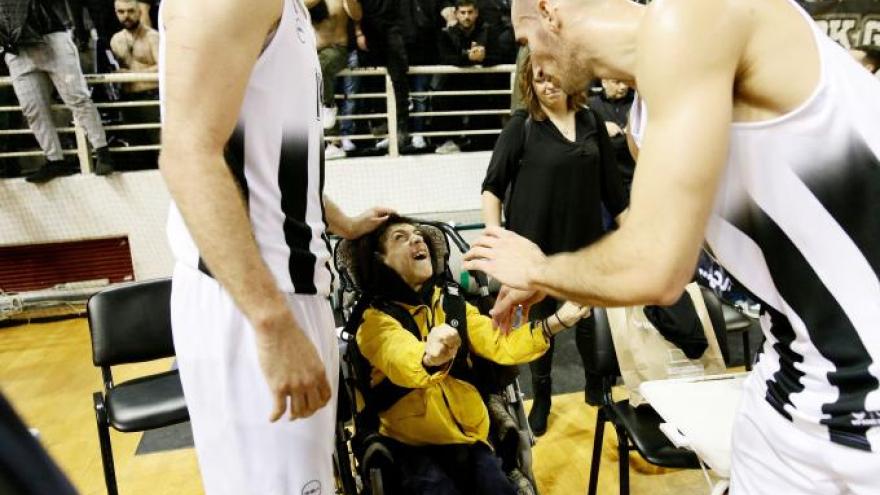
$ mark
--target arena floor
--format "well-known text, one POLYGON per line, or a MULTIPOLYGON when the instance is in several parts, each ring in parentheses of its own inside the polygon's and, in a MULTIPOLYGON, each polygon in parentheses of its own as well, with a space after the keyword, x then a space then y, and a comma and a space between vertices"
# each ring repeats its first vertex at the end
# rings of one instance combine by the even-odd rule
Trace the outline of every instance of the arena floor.
MULTIPOLYGON (((92 365, 87 322, 79 318, 52 323, 25 325, 0 329, 0 387, 30 426, 39 430, 40 439, 83 495, 96 495, 105 493, 99 450, 92 407, 91 394, 101 387, 100 372, 92 365)), ((534 449, 536 474, 542 495, 568 495, 585 493, 591 452, 596 409, 583 403, 582 392, 555 395, 549 429, 534 449)), ((143 434, 124 434, 111 431, 120 493, 127 494, 172 495, 203 493, 199 478, 195 453, 191 447, 136 455, 143 434)), ((642 461, 637 454, 631 454, 631 494, 672 495, 707 493, 708 489, 700 471, 658 469, 642 461)), ((616 494, 618 481, 615 444, 606 436, 599 487, 599 494, 616 494)), ((146 364, 121 367, 114 373, 117 382, 144 374, 168 370, 172 360, 162 360, 146 364)))

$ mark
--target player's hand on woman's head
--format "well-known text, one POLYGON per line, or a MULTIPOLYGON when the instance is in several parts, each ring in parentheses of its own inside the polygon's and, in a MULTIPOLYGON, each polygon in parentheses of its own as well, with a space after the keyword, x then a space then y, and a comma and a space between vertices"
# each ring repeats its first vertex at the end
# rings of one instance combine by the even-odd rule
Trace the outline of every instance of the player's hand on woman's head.
POLYGON ((377 228, 387 220, 391 214, 396 214, 395 210, 391 208, 381 206, 377 206, 364 211, 359 215, 352 218, 349 228, 345 235, 346 239, 356 239, 371 232, 377 228))
POLYGON ((289 410, 290 420, 312 416, 331 399, 331 388, 327 378, 325 368, 311 341, 297 325, 291 315, 287 318, 282 318, 277 322, 267 322, 256 333, 257 352, 261 368, 273 398, 274 405, 269 418, 273 422, 279 419, 289 410))

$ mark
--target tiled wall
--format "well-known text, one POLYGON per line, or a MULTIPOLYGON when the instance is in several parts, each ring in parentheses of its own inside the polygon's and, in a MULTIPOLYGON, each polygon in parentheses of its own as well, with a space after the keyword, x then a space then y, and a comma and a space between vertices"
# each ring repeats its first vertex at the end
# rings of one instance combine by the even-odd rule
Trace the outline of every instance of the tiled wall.
MULTIPOLYGON (((108 178, 91 175, 60 178, 38 187, 20 179, 0 181, 0 245, 14 245, 126 235, 130 239, 136 278, 145 279, 170 275, 173 263, 164 233, 169 199, 167 191, 157 170, 116 174, 108 178)), ((349 214, 355 214, 371 206, 379 204, 396 208, 402 213, 416 215, 434 212, 455 212, 480 209, 480 187, 489 159, 489 152, 440 155, 407 156, 398 158, 378 157, 327 162, 326 192, 349 214)))

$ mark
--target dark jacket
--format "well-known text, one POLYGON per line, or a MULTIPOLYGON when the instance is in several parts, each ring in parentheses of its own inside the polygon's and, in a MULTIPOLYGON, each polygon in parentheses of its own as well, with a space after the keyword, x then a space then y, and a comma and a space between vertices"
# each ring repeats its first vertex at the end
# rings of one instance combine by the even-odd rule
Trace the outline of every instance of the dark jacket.
POLYGON ((489 35, 487 27, 480 18, 470 33, 466 33, 458 24, 443 30, 440 36, 439 51, 440 63, 459 66, 488 65, 492 63, 492 48, 489 44, 489 35), (486 55, 483 62, 474 62, 469 59, 468 52, 474 42, 486 48, 486 55))
POLYGON ((43 43, 43 36, 50 33, 68 30, 70 24, 65 2, 50 0, 0 0, 0 10, 3 14, 0 18, 0 46, 6 51, 16 54, 21 47, 31 46, 43 43))

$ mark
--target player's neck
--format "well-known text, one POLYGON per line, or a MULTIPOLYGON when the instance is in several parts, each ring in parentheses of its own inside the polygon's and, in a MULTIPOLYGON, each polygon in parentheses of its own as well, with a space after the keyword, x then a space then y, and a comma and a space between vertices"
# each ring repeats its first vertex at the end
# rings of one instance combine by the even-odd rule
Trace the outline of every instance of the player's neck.
POLYGON ((590 13, 595 21, 595 25, 590 27, 589 32, 591 37, 599 48, 595 53, 594 59, 590 61, 595 77, 599 78, 616 79, 634 84, 636 68, 638 35, 645 12, 645 6, 630 1, 622 2, 611 0, 597 3, 597 11, 590 13))

